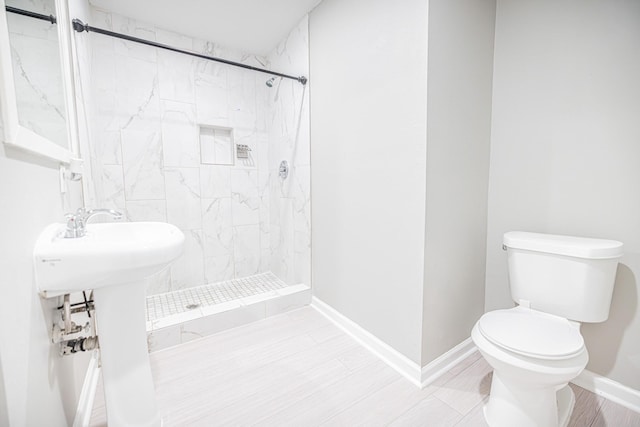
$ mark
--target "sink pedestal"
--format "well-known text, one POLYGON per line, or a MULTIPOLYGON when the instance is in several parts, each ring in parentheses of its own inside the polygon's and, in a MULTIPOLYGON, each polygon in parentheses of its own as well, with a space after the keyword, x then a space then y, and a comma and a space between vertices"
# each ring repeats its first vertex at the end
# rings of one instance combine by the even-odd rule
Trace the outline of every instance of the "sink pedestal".
POLYGON ((108 423, 110 427, 160 427, 161 421, 157 407, 147 346, 145 310, 145 293, 146 281, 141 281, 104 287, 94 290, 95 311, 100 347, 101 362, 108 423))
POLYGON ((162 425, 155 399, 154 388, 147 348, 145 313, 145 289, 148 278, 166 268, 182 254, 185 237, 181 230, 171 224, 160 222, 85 224, 84 235, 66 238, 68 227, 64 224, 51 224, 42 231, 34 246, 33 259, 35 280, 40 296, 47 298, 93 289, 108 422, 110 427, 158 427, 162 425))

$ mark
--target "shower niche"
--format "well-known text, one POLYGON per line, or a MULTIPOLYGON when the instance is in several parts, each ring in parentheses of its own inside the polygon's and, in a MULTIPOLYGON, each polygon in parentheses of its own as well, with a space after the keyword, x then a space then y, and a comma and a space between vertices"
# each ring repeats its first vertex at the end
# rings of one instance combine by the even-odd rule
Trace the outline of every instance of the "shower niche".
MULTIPOLYGON (((267 86, 268 74, 141 45, 123 49, 121 44, 107 38, 91 46, 92 77, 89 90, 96 114, 91 123, 93 138, 91 143, 98 167, 92 168, 99 205, 123 211, 129 221, 166 221, 179 227, 185 235, 185 253, 167 270, 151 278, 147 287, 147 327, 152 351, 309 303, 311 282, 310 229, 310 146, 307 86, 295 79, 281 79, 277 85, 267 86), (279 177, 279 164, 284 158, 289 163, 289 176, 285 181, 279 177)), ((259 68, 290 69, 306 74, 308 61, 307 25, 306 18, 266 58, 226 49, 211 42, 180 36, 180 44, 192 46, 197 53, 209 55, 215 45, 216 56, 259 68)), ((134 36, 155 34, 159 40, 176 36, 152 25, 94 9, 92 25, 111 31, 135 31, 134 36)))
POLYGON ((199 132, 200 154, 202 164, 219 165, 234 165, 234 150, 233 129, 213 126, 199 125, 199 132))

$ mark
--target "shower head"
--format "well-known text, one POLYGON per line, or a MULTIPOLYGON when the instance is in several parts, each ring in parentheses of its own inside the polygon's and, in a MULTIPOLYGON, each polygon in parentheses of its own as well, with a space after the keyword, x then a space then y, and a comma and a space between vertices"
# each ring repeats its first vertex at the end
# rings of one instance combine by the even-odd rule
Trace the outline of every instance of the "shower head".
POLYGON ((274 82, 276 78, 275 76, 267 80, 265 84, 269 87, 273 87, 274 82))

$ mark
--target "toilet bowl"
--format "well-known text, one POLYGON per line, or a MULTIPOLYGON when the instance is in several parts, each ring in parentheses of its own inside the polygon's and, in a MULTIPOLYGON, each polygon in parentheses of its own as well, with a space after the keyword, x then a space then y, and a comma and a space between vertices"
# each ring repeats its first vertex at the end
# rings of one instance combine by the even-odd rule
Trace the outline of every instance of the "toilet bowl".
POLYGON ((565 427, 569 421, 576 400, 568 384, 584 370, 588 361, 588 353, 580 331, 580 322, 602 322, 608 318, 618 262, 624 245, 618 241, 523 232, 509 232, 504 235, 503 246, 508 256, 509 284, 512 298, 518 305, 514 308, 486 312, 476 323, 470 335, 480 352, 494 370, 489 398, 484 408, 485 418, 490 427, 565 427))
POLYGON ((568 383, 582 372, 588 361, 588 354, 577 325, 565 319, 518 306, 507 310, 499 310, 485 314, 475 325, 472 332, 472 339, 489 365, 494 368, 490 397, 484 409, 486 422, 493 427, 511 426, 528 427, 567 426, 575 400, 568 383))

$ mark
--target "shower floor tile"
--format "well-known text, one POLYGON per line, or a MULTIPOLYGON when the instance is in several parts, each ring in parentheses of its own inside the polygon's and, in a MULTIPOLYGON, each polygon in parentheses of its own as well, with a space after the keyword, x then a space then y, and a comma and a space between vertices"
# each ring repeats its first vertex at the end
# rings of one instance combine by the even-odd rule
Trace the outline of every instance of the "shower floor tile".
POLYGON ((187 321, 202 316, 204 311, 212 312, 206 308, 223 305, 225 310, 241 304, 237 301, 250 302, 264 300, 281 295, 276 291, 291 287, 270 272, 260 274, 176 291, 161 294, 148 296, 146 302, 146 311, 147 321, 152 323, 161 319, 170 318, 180 321, 187 321))
POLYGON ((147 343, 150 352, 178 345, 222 331, 292 310, 309 304, 311 299, 311 288, 303 284, 289 286, 270 272, 251 276, 147 297, 147 343))

